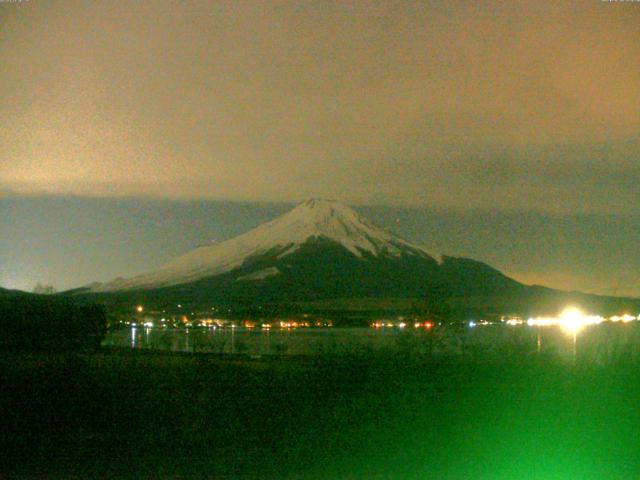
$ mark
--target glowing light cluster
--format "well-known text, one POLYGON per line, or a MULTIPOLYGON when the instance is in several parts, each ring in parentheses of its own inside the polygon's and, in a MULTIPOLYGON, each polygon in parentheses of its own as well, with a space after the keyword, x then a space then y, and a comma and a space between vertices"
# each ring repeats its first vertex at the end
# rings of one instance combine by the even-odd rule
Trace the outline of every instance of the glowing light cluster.
POLYGON ((551 326, 558 325, 566 331, 572 333, 576 333, 586 326, 599 324, 606 320, 603 317, 595 315, 589 315, 577 308, 573 307, 568 307, 557 317, 540 317, 528 319, 527 324, 530 326, 551 326))
MULTIPOLYGON (((403 321, 398 323, 381 321, 376 321, 371 323, 371 327, 376 329, 385 328, 390 328, 397 327, 401 329, 405 328, 410 325, 403 321)), ((429 321, 423 322, 414 322, 414 328, 421 328, 430 329, 435 325, 429 321)))
POLYGON ((377 321, 370 325, 374 328, 379 328, 390 327, 388 328, 394 327, 394 324, 390 322, 377 321))
POLYGON ((472 328, 478 326, 484 326, 489 325, 492 323, 488 321, 483 319, 482 320, 474 321, 472 320, 468 322, 468 326, 472 328))
POLYGON ((526 321, 529 326, 548 326, 557 325, 559 322, 559 318, 555 317, 539 317, 535 318, 531 318, 526 321))
POLYGON ((610 317, 609 320, 613 322, 623 322, 625 323, 630 322, 636 320, 640 320, 640 316, 636 317, 628 314, 625 314, 621 316, 615 315, 610 317))
POLYGON ((310 322, 306 321, 300 321, 302 322, 294 321, 280 321, 279 324, 280 328, 290 329, 295 328, 303 327, 304 328, 309 327, 311 326, 310 322))
POLYGON ((560 326, 565 330, 572 333, 576 332, 588 325, 600 324, 604 319, 603 317, 585 314, 580 310, 576 308, 568 308, 563 311, 560 316, 560 326))
POLYGON ((428 321, 426 322, 416 322, 414 325, 415 328, 425 328, 429 329, 433 327, 433 323, 428 321))
MULTIPOLYGON (((528 319, 527 324, 530 326, 537 326, 539 327, 559 325, 565 330, 572 333, 576 332, 589 325, 596 325, 605 321, 629 323, 636 320, 640 320, 640 316, 637 317, 629 314, 615 315, 607 318, 597 315, 592 315, 586 314, 579 309, 574 307, 566 308, 558 317, 538 317, 528 319)), ((507 324, 513 325, 518 323, 511 321, 507 321, 507 324)))

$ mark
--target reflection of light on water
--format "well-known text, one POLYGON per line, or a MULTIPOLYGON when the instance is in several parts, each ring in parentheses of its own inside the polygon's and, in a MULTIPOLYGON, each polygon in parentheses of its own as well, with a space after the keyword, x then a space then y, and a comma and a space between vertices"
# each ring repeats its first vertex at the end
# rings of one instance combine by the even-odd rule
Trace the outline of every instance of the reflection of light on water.
MULTIPOLYGON (((483 328, 480 320, 473 320, 477 327, 470 330, 460 330, 460 324, 429 328, 414 328, 414 322, 407 324, 401 336, 398 324, 393 328, 279 329, 275 325, 270 329, 261 329, 258 323, 254 329, 234 328, 190 328, 160 329, 156 326, 149 329, 138 323, 125 329, 115 329, 107 334, 104 344, 133 349, 149 348, 184 352, 241 353, 248 355, 290 354, 295 355, 330 355, 358 351, 374 352, 378 351, 409 352, 428 355, 468 355, 458 349, 461 341, 465 341, 469 352, 489 358, 499 357, 503 343, 524 353, 540 352, 554 358, 576 358, 577 352, 581 362, 602 359, 612 342, 624 342, 634 347, 634 351, 640 351, 640 323, 634 328, 634 322, 623 323, 622 316, 617 325, 608 317, 603 318, 568 309, 556 316, 525 319, 523 323, 533 326, 508 326, 506 321, 483 328), (610 321, 610 328, 602 329, 610 321)), ((421 327, 424 323, 416 322, 421 327)))
POLYGON ((234 354, 235 352, 235 324, 232 325, 231 334, 231 353, 234 354))
MULTIPOLYGON (((564 331, 572 336, 572 354, 575 361, 577 351, 577 336, 579 332, 589 325, 597 325, 606 320, 601 316, 585 314, 583 311, 575 307, 568 307, 563 310, 558 317, 546 317, 530 318, 527 322, 528 326, 544 327, 558 325, 564 331)), ((541 337, 538 330, 537 345, 538 352, 541 352, 541 337)))
POLYGON ((136 348, 136 328, 135 326, 131 328, 131 348, 136 348))

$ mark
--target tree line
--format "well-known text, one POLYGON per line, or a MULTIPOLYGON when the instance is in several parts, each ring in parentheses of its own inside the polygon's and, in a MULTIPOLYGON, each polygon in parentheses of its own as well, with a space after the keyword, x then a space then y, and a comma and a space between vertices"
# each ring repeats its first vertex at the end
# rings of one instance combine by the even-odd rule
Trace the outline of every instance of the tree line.
POLYGON ((104 307, 93 304, 78 304, 67 298, 33 295, 0 296, 0 349, 7 351, 86 351, 98 348, 106 332, 107 321, 104 307))

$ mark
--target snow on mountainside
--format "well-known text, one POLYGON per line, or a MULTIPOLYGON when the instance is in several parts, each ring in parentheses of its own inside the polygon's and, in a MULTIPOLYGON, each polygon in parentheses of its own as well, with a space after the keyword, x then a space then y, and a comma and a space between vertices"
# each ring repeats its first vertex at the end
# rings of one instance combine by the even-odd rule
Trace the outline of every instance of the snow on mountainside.
POLYGON ((262 280, 269 277, 280 274, 280 272, 277 267, 269 267, 262 270, 246 275, 241 276, 236 279, 236 281, 245 281, 262 280))
MULTIPOLYGON (((376 227, 361 217, 352 209, 335 201, 312 199, 302 203, 289 212, 242 235, 220 243, 199 247, 170 262, 156 271, 128 279, 120 279, 92 288, 94 292, 114 291, 136 289, 147 289, 182 284, 228 272, 242 265, 246 259, 266 254, 276 254, 280 258, 296 251, 307 241, 314 238, 323 238, 338 243, 358 258, 363 258, 367 254, 374 256, 386 255, 397 257, 403 255, 415 255, 432 258, 439 262, 441 257, 432 255, 420 247, 403 240, 390 233, 376 227)), ((271 270, 266 276, 278 274, 271 270)))

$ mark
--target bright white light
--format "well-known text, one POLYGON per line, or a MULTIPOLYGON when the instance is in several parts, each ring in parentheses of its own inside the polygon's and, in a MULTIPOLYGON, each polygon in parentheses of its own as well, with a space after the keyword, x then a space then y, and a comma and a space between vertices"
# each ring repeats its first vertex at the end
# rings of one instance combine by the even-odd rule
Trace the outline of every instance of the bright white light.
POLYGON ((584 313, 576 308, 567 308, 561 313, 560 318, 560 324, 563 329, 571 333, 575 333, 581 330, 584 326, 584 313))
POLYGON ((404 328, 406 327, 406 323, 402 322, 400 323, 399 323, 398 327, 400 328, 404 328))
POLYGON ((625 323, 633 321, 637 319, 640 319, 640 317, 638 317, 638 318, 628 314, 623 314, 625 315, 616 315, 609 317, 609 320, 613 322, 623 322, 625 323))
POLYGON ((469 321, 468 325, 470 326, 468 327, 475 327, 476 325, 477 324, 473 321, 469 321))
POLYGON ((573 307, 568 307, 557 317, 541 317, 531 318, 526 321, 529 326, 544 327, 558 325, 566 331, 570 333, 575 334, 587 325, 593 325, 601 323, 604 319, 604 317, 584 314, 580 309, 573 307))
POLYGON ((581 310, 571 306, 563 311, 560 316, 560 326, 567 332, 574 334, 578 332, 588 325, 592 325, 601 323, 604 320, 603 317, 584 314, 581 310))

